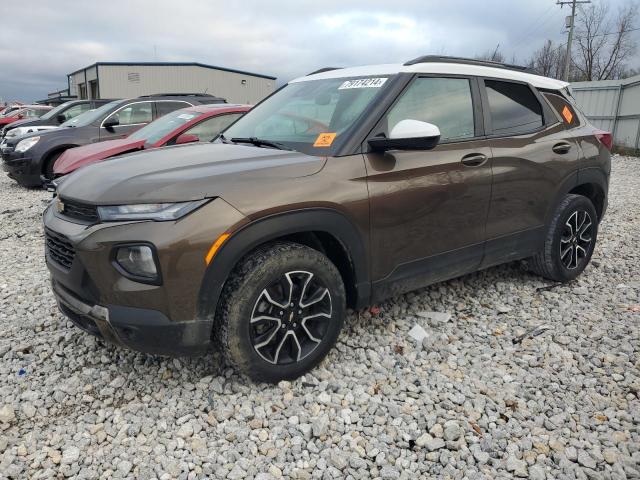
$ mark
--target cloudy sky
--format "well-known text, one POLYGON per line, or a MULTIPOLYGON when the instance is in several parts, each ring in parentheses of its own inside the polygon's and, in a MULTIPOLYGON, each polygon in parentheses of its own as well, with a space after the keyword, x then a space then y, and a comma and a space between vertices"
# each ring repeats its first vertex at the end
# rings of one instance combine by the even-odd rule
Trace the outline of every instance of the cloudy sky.
MULTIPOLYGON (((66 87, 66 74, 97 61, 194 61, 278 76, 279 83, 324 66, 346 66, 375 63, 402 62, 422 54, 438 54, 473 56, 494 48, 498 44, 505 55, 523 61, 548 38, 560 43, 565 41, 564 18, 568 13, 568 7, 561 10, 554 0, 381 0, 356 1, 224 0, 29 0, 25 2, 0 0, 0 98, 27 101, 46 97, 48 92, 66 87)), ((608 0, 614 8, 627 0, 608 0)), ((640 65, 640 56, 634 66, 640 65)))

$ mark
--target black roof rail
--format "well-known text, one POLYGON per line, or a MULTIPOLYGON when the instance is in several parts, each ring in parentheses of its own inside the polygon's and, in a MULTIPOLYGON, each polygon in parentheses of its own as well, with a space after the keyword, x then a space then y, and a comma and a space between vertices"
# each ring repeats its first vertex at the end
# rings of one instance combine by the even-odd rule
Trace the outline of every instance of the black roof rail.
POLYGON ((309 73, 305 76, 308 76, 334 70, 341 69, 344 67, 324 67, 309 73))
POLYGON ((150 97, 171 96, 188 96, 209 97, 215 97, 215 95, 204 93, 177 93, 173 92, 175 93, 159 93, 144 95, 140 95, 139 98, 146 97, 150 97))
POLYGON ((528 73, 532 73, 531 68, 524 66, 504 63, 493 61, 450 56, 426 55, 411 60, 405 63, 404 66, 408 66, 421 63, 451 63, 484 66, 520 71, 528 73))

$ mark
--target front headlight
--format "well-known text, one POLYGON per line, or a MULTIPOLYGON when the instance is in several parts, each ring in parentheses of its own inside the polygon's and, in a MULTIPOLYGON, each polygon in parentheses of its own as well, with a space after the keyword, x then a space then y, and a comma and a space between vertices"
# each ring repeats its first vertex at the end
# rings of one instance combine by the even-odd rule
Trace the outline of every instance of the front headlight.
POLYGON ((32 147, 38 142, 40 138, 39 136, 34 136, 36 137, 31 137, 20 141, 15 148, 16 153, 17 152, 24 152, 28 150, 32 147))
POLYGON ((163 221, 176 220, 192 212, 209 201, 211 199, 204 199, 195 201, 171 203, 138 204, 110 206, 98 206, 98 215, 102 221, 115 221, 146 220, 163 221))

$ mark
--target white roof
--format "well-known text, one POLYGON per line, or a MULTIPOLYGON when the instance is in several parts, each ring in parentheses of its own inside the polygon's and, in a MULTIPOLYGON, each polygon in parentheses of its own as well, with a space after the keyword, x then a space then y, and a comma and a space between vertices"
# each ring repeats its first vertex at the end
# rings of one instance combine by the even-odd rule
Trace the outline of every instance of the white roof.
POLYGON ((554 89, 561 89, 569 85, 567 82, 528 73, 522 71, 479 65, 443 62, 427 62, 410 65, 394 64, 385 64, 353 67, 338 69, 306 76, 294 79, 290 83, 300 82, 323 79, 340 78, 349 78, 363 76, 390 75, 404 72, 415 73, 469 75, 491 77, 526 82, 537 88, 554 89))

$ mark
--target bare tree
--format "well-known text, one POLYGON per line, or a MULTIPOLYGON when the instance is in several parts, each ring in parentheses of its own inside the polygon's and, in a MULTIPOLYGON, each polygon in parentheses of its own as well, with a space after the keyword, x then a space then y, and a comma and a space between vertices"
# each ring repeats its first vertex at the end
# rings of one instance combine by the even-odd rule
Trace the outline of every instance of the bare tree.
POLYGON ((476 60, 484 60, 498 62, 502 63, 505 61, 505 57, 503 53, 499 50, 500 44, 498 43, 495 48, 496 49, 486 51, 482 54, 474 56, 476 60))
POLYGON ((564 62, 566 52, 564 44, 556 45, 553 41, 548 39, 542 47, 534 52, 528 63, 528 67, 536 73, 540 75, 556 78, 562 78, 564 62))
POLYGON ((602 80, 619 78, 627 68, 625 64, 635 52, 637 45, 635 40, 630 35, 635 26, 635 20, 637 13, 637 4, 629 3, 621 7, 616 14, 610 14, 609 7, 605 2, 589 4, 585 7, 581 6, 576 19, 575 41, 577 45, 575 53, 572 57, 572 76, 574 80, 602 80))

